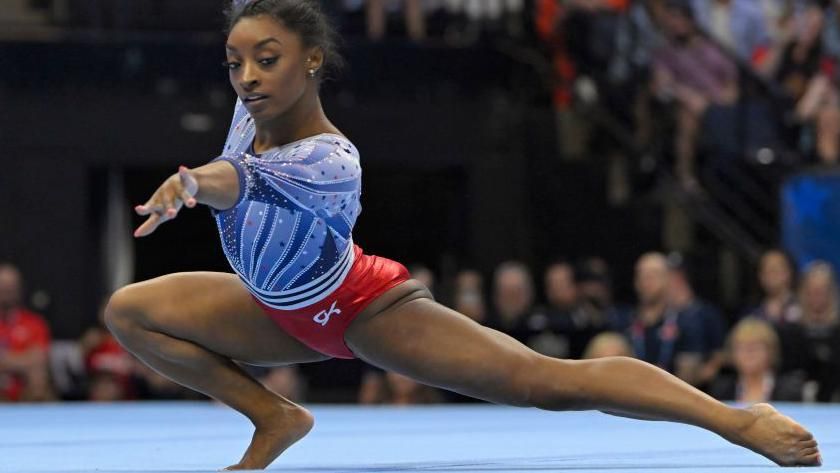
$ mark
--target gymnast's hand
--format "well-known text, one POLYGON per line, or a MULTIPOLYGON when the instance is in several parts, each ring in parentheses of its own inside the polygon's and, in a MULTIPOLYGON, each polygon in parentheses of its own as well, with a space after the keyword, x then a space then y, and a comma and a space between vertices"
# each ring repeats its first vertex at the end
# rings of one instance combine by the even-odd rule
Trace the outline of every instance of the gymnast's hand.
POLYGON ((178 172, 167 179, 145 204, 136 206, 135 210, 139 216, 150 216, 134 233, 134 237, 144 237, 154 232, 159 225, 175 218, 182 207, 186 205, 189 209, 195 207, 198 203, 195 197, 198 191, 198 181, 186 167, 181 166, 178 172))

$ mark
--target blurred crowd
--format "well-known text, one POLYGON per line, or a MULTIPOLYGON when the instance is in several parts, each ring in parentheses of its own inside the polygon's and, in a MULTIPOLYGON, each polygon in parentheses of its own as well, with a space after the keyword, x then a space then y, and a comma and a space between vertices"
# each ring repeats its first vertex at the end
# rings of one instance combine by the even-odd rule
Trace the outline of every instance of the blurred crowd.
MULTIPOLYGON (((432 271, 422 265, 410 268, 413 276, 430 288, 441 302, 478 323, 500 330, 548 357, 583 359, 611 356, 637 357, 668 371, 720 399, 746 402, 771 401, 840 402, 840 295, 835 271, 826 263, 815 261, 799 274, 785 252, 774 249, 764 253, 755 274, 761 297, 755 301, 745 301, 742 311, 727 314, 695 293, 690 269, 678 254, 646 253, 637 258, 634 277, 635 305, 623 305, 613 300, 613 283, 609 265, 602 258, 590 258, 575 263, 560 261, 549 264, 537 280, 531 268, 513 260, 499 264, 488 281, 476 270, 462 270, 447 281, 438 282, 432 271)), ((51 341, 46 319, 22 306, 23 282, 20 270, 6 263, 0 266, 0 398, 9 401, 169 399, 198 399, 202 397, 166 380, 128 355, 101 323, 89 329, 78 341, 51 341)), ((366 404, 413 404, 464 400, 459 397, 420 385, 401 375, 367 367, 358 380, 358 402, 366 404)), ((308 379, 295 367, 265 368, 245 367, 272 390, 297 401, 307 398, 308 379)))
MULTIPOLYGON (((794 160, 798 163, 836 165, 840 156, 840 102, 838 96, 840 45, 840 2, 829 0, 333 0, 322 3, 339 22, 343 36, 350 41, 408 40, 419 45, 468 46, 487 40, 513 39, 506 53, 545 72, 555 107, 560 154, 568 157, 590 153, 641 154, 656 149, 666 156, 675 177, 688 190, 699 188, 699 167, 719 168, 744 157, 765 164, 794 160), (612 116, 612 141, 593 136, 591 115, 582 119, 580 111, 595 103, 612 116), (540 63, 533 52, 544 52, 540 63)), ((195 0, 176 2, 137 2, 126 0, 69 1, 42 0, 26 3, 47 18, 69 17, 64 23, 99 30, 166 29, 169 16, 179 21, 194 16, 205 29, 214 23, 204 16, 218 17, 217 7, 195 0)))
POLYGON ((798 164, 836 166, 840 155, 840 109, 838 105, 838 61, 840 57, 840 1, 817 0, 537 0, 535 13, 536 31, 552 55, 554 100, 561 147, 565 155, 592 152, 576 111, 596 102, 615 117, 629 135, 614 147, 641 154, 659 146, 673 164, 670 170, 686 190, 699 190, 701 168, 722 168, 736 160, 749 160, 763 164, 794 161, 798 164))

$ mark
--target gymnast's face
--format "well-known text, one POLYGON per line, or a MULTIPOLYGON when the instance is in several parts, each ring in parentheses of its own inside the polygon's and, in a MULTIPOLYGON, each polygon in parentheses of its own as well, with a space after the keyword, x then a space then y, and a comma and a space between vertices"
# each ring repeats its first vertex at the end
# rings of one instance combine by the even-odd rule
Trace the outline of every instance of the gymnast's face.
POLYGON ((227 65, 232 86, 254 119, 258 121, 264 121, 279 117, 285 114, 298 103, 307 92, 317 91, 317 79, 308 77, 308 70, 319 70, 323 62, 323 54, 318 47, 305 48, 300 35, 287 28, 279 21, 267 15, 242 18, 232 29, 227 39, 226 50, 227 65))

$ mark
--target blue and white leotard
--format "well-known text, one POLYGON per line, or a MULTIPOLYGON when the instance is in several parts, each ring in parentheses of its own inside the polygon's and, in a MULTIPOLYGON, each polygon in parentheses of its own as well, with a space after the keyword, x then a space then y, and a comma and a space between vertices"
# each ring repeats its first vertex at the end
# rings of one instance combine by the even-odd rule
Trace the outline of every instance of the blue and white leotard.
POLYGON ((322 134, 274 148, 260 155, 255 154, 252 147, 256 126, 241 101, 237 101, 233 122, 220 160, 228 161, 235 166, 239 176, 240 194, 237 203, 230 209, 214 212, 224 251, 229 263, 255 297, 268 306, 282 310, 298 309, 320 301, 340 286, 354 262, 352 230, 360 211, 361 171, 358 150, 342 135, 322 134))

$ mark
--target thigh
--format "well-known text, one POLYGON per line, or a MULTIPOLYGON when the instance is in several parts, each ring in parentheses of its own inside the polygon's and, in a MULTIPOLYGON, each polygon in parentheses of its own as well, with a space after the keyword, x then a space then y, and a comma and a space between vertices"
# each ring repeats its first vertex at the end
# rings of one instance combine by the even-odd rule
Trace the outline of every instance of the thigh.
POLYGON ((461 314, 445 307, 428 298, 420 298, 385 309, 378 314, 355 321, 345 336, 346 343, 358 357, 376 366, 408 376, 423 383, 493 402, 526 406, 528 395, 526 384, 519 382, 519 378, 538 362, 541 356, 509 336, 481 325, 461 314))
POLYGON ((223 273, 203 272, 173 274, 134 284, 120 290, 112 298, 111 304, 126 312, 135 314, 139 323, 148 329, 193 342, 209 350, 242 362, 261 365, 276 365, 324 360, 330 358, 311 349, 287 334, 272 321, 255 301, 236 275, 223 273))

